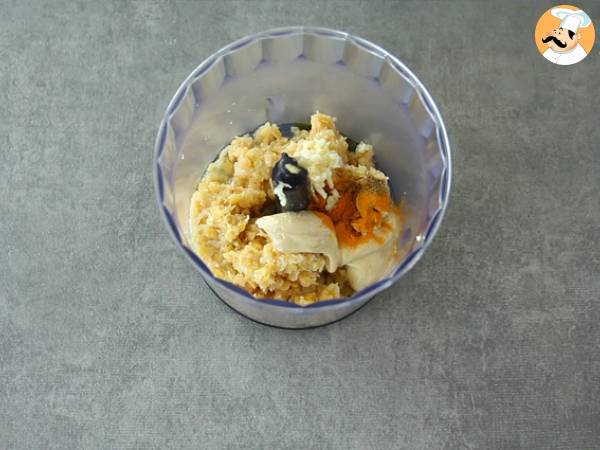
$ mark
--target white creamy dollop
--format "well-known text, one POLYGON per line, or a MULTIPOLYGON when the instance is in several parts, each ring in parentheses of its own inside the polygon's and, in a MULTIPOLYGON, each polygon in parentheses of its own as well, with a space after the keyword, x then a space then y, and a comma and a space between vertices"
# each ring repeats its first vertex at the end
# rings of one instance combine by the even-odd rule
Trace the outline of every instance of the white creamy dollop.
POLYGON ((385 238, 383 242, 379 242, 371 240, 355 247, 349 247, 345 246, 341 248, 341 265, 346 266, 349 282, 352 288, 357 291, 361 290, 378 281, 390 273, 398 263, 397 256, 397 245, 401 229, 400 217, 395 213, 390 213, 386 219, 392 224, 392 229, 385 234, 385 238))
POLYGON ((271 240, 275 249, 281 252, 298 253, 321 253, 328 259, 326 270, 331 273, 335 272, 340 264, 340 252, 335 232, 324 223, 315 213, 308 211, 301 211, 297 212, 286 212, 262 217, 256 220, 256 225, 265 231, 271 240))
POLYGON ((314 213, 310 211, 288 212, 262 217, 256 220, 257 226, 264 230, 272 241, 275 249, 282 252, 311 253, 321 253, 328 259, 327 271, 333 273, 338 267, 346 266, 349 283, 354 290, 358 291, 381 279, 390 273, 398 262, 396 257, 397 251, 396 247, 401 229, 400 217, 395 213, 390 213, 387 218, 393 228, 385 233, 383 242, 378 242, 374 239, 354 247, 344 246, 340 248, 334 231, 329 227, 314 213))

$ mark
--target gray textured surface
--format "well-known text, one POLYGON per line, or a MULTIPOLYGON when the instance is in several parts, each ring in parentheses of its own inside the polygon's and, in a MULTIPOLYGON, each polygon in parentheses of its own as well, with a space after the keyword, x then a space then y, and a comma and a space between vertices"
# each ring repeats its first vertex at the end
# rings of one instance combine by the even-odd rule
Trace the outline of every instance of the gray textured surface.
MULTIPOLYGON (((254 3, 241 0, 217 3, 101 2, 2 2, 0 18, 0 215, 0 448, 127 448, 518 449, 591 449, 600 446, 600 126, 600 42, 584 62, 572 67, 553 66, 538 55, 531 38, 537 18, 551 2, 486 2, 466 1, 254 3), (439 234, 422 261, 399 284, 348 319, 323 329, 295 332, 267 328, 239 317, 215 298, 169 238, 156 208, 151 176, 151 155, 156 129, 168 100, 184 77, 207 55, 237 37, 271 27, 301 23, 341 28, 381 44, 412 67, 438 101, 453 140, 455 174, 450 207, 439 234)), ((600 2, 580 2, 600 27, 600 2)))

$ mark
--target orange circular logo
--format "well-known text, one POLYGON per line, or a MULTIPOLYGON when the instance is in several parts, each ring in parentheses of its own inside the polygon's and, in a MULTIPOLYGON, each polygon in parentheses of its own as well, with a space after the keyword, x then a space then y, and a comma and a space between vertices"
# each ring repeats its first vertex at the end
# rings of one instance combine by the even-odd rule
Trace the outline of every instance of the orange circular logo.
POLYGON ((535 42, 540 53, 549 61, 558 65, 572 65, 584 59, 591 51, 594 44, 595 36, 594 25, 586 12, 577 7, 570 5, 559 5, 546 11, 538 20, 535 30, 535 42))

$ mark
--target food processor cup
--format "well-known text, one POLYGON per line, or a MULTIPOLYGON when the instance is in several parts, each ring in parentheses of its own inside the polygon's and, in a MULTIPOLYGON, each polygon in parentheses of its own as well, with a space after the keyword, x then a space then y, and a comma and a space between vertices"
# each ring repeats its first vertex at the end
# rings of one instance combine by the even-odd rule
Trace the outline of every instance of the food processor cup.
POLYGON ((442 119, 431 97, 423 85, 403 63, 375 44, 343 32, 313 27, 288 27, 264 32, 241 39, 221 49, 201 63, 180 86, 170 103, 160 126, 155 146, 154 165, 156 191, 161 212, 175 241, 220 299, 246 317, 265 324, 287 328, 303 328, 323 325, 341 319, 361 307, 375 295, 400 279, 421 257, 437 231, 447 204, 451 173, 450 146, 442 119), (377 167, 389 176, 390 188, 397 202, 401 197, 406 213, 406 229, 397 245, 403 258, 390 275, 348 298, 328 300, 304 307, 276 299, 258 299, 236 285, 215 277, 191 247, 189 219, 190 199, 207 166, 234 137, 248 133, 267 121, 274 123, 305 123, 316 110, 337 117, 336 124, 341 133, 356 141, 362 140, 374 146, 377 167))

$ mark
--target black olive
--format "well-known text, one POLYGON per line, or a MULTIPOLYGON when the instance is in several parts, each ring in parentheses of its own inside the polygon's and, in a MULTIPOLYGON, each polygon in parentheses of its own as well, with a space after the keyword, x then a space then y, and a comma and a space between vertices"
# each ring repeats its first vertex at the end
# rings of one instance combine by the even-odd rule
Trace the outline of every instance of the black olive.
POLYGON ((357 142, 349 138, 346 138, 346 141, 348 145, 348 149, 350 152, 354 152, 355 151, 358 144, 357 142))
POLYGON ((277 200, 273 200, 267 199, 263 205, 259 212, 259 216, 262 217, 262 216, 271 215, 275 214, 279 212, 279 204, 277 200))
POLYGON ((309 182, 307 170, 300 166, 296 160, 285 153, 283 153, 280 159, 273 168, 271 177, 272 181, 273 189, 276 189, 279 184, 284 183, 283 192, 286 198, 285 205, 282 204, 277 196, 278 209, 282 212, 305 210, 308 206, 310 198, 309 193, 309 182))

